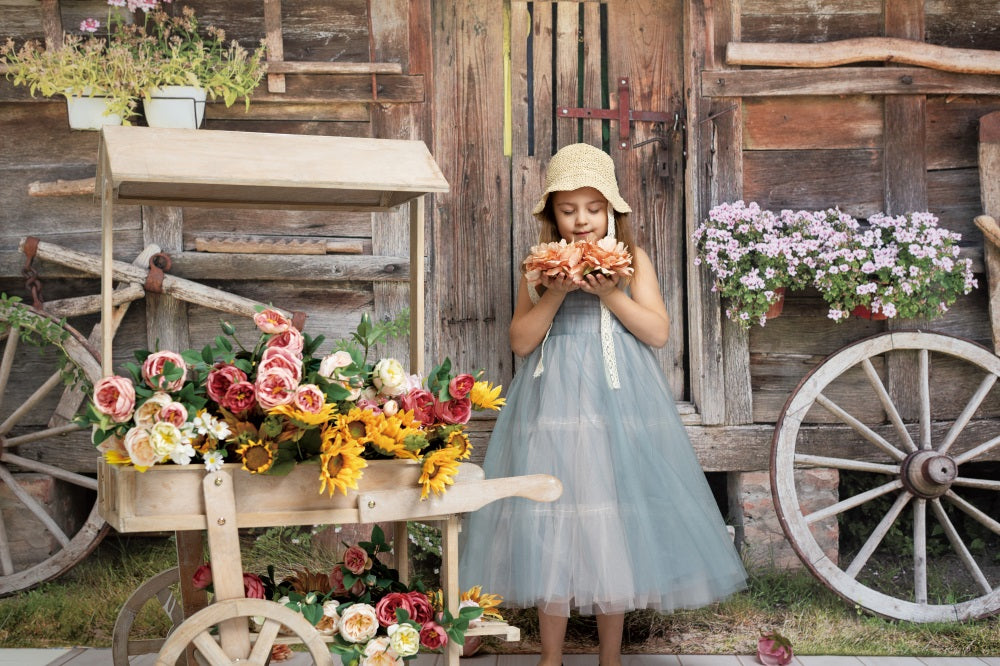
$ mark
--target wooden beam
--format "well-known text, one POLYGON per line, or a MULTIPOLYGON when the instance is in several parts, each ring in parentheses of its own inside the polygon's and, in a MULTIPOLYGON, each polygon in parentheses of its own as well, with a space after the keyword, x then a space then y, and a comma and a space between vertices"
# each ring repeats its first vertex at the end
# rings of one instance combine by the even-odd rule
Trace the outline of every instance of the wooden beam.
MULTIPOLYGON (((303 61, 270 61, 266 64, 269 77, 276 74, 403 74, 402 64, 396 63, 337 62, 303 61)), ((269 87, 270 92, 275 92, 269 87)))
POLYGON ((867 37, 820 43, 754 43, 730 42, 726 49, 726 64, 733 65, 809 68, 829 67, 862 62, 883 62, 918 66, 942 71, 973 74, 1000 75, 1000 51, 945 47, 925 43, 916 39, 906 39, 895 37, 867 37))
POLYGON ((281 0, 264 0, 264 19, 266 35, 266 44, 267 48, 266 55, 268 63, 267 88, 270 93, 285 93, 285 76, 271 67, 283 61, 283 40, 281 20, 281 0))
POLYGON ((886 68, 882 67, 840 67, 828 69, 737 70, 705 71, 695 74, 700 77, 702 95, 708 97, 767 97, 787 95, 904 95, 923 94, 1000 95, 1000 76, 975 75, 944 72, 913 67, 886 68))
POLYGON ((976 223, 984 232, 984 237, 993 241, 984 243, 985 258, 988 272, 989 310, 994 350, 1000 350, 1000 247, 994 237, 1000 234, 995 230, 997 225, 994 220, 1000 218, 1000 151, 1000 112, 993 112, 980 118, 978 155, 979 159, 981 202, 986 216, 990 216, 989 221, 976 219, 976 223))
POLYGON ((61 17, 59 0, 41 0, 41 10, 42 24, 45 37, 45 43, 46 49, 57 49, 62 47, 63 43, 63 29, 61 17))

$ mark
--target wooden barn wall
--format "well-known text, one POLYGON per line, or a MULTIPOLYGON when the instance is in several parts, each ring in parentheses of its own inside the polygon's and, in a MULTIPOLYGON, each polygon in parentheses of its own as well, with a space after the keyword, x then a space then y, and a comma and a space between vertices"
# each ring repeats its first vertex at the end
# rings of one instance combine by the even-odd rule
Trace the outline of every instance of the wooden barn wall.
MULTIPOLYGON (((252 234, 272 237, 276 243, 275 256, 263 255, 237 261, 221 253, 195 261, 175 260, 172 273, 251 298, 308 314, 305 332, 332 340, 347 336, 366 310, 379 318, 394 317, 408 305, 407 269, 409 216, 407 210, 378 214, 117 206, 115 213, 115 259, 131 261, 151 239, 170 251, 194 252, 197 238, 209 235, 252 234), (341 266, 343 255, 312 256, 289 262, 280 245, 281 239, 300 236, 359 242, 367 259, 356 270, 341 266), (380 256, 405 259, 396 263, 380 260, 380 256)), ((205 129, 301 134, 422 139, 433 149, 425 95, 430 89, 429 0, 379 0, 371 2, 374 61, 401 63, 404 74, 377 76, 379 103, 372 103, 372 77, 365 75, 286 75, 287 93, 269 93, 263 84, 254 94, 249 113, 239 103, 228 109, 220 103, 208 104, 205 129)), ((98 133, 69 130, 63 100, 32 97, 0 76, 0 259, 0 291, 30 299, 21 276, 24 259, 17 246, 27 234, 96 255, 100 253, 100 203, 93 195, 29 197, 29 183, 90 178, 95 172, 98 133)), ((368 62, 370 43, 366 0, 282 0, 282 28, 285 60, 368 62)), ((132 350, 179 339, 199 347, 219 333, 219 323, 226 315, 198 306, 185 306, 173 314, 138 305, 132 307, 115 340, 115 366, 132 359, 132 350), (180 331, 146 331, 165 316, 169 326, 186 319, 180 331)), ((197 13, 203 25, 216 25, 247 46, 264 37, 264 0, 185 0, 197 13)), ((12 37, 17 41, 43 37, 40 2, 0 3, 0 38, 12 37)), ((39 266, 45 299, 99 292, 99 281, 43 261, 39 266)), ((63 25, 69 31, 85 17, 106 15, 105 0, 63 0, 60 12, 63 25)), ((378 350, 407 362, 407 341, 403 339, 378 350)), ((79 449, 80 469, 93 468, 92 449, 84 436, 79 449)), ((427 345, 434 347, 436 322, 427 316, 427 345)), ((428 238, 433 227, 433 197, 428 197, 428 238)), ((88 333, 96 317, 72 322, 88 333)), ((255 335, 249 322, 239 324, 243 339, 255 335)), ((481 346, 478 353, 486 353, 495 347, 481 346)), ((7 396, 8 404, 17 404, 16 397, 7 396)), ((476 356, 467 350, 463 362, 476 356)))
MULTIPOLYGON (((738 180, 730 189, 770 210, 839 208, 861 219, 879 211, 929 210, 939 217, 942 225, 961 233, 966 252, 982 269, 982 238, 972 219, 981 212, 977 158, 978 118, 1000 108, 997 94, 964 94, 959 86, 950 94, 888 95, 873 82, 871 93, 833 94, 796 94, 783 90, 768 95, 746 94, 734 106, 739 118, 738 136, 742 147, 738 180)), ((819 2, 812 0, 743 0, 729 17, 714 15, 716 24, 732 20, 741 42, 821 42, 854 37, 903 36, 951 47, 1000 49, 1000 31, 995 20, 1000 3, 959 0, 916 2, 905 0, 858 0, 819 2)), ((818 291, 789 293, 782 316, 750 331, 746 344, 749 357, 753 423, 775 423, 787 398, 807 372, 843 345, 888 329, 887 323, 853 319, 838 324, 830 321, 818 291)), ((922 328, 959 335, 991 346, 984 274, 979 275, 981 289, 959 300, 944 318, 920 323, 922 328)), ((866 380, 848 375, 834 391, 834 400, 855 414, 870 415, 872 401, 857 389, 866 380)), ((955 403, 970 389, 962 377, 954 377, 955 403)), ((776 89, 781 86, 781 69, 766 72, 776 89)), ((828 423, 832 417, 818 409, 808 419, 828 423)), ((891 325, 908 326, 916 322, 895 322, 891 325)))

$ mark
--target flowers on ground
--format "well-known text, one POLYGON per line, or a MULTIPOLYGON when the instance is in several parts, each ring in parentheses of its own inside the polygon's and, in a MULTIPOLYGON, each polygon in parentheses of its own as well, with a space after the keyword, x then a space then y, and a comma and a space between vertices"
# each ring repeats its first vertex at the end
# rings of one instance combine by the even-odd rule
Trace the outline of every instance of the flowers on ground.
POLYGON ((617 276, 626 278, 633 275, 632 258, 624 243, 606 237, 598 240, 589 240, 575 241, 568 243, 564 240, 536 245, 523 263, 526 278, 529 284, 538 285, 544 276, 551 277, 563 273, 578 279, 594 271, 599 271, 610 277, 617 276))
POLYGON ((125 365, 129 376, 116 375, 100 379, 94 388, 93 399, 78 421, 94 425, 93 440, 110 464, 132 464, 141 471, 162 462, 186 465, 199 462, 212 472, 226 462, 239 463, 245 471, 256 474, 285 474, 300 462, 318 462, 318 491, 331 494, 356 489, 368 460, 400 458, 420 462, 422 497, 443 493, 453 482, 461 461, 469 458, 472 447, 464 428, 474 409, 498 410, 504 402, 495 386, 468 373, 453 373, 449 358, 433 369, 425 380, 405 372, 397 359, 368 360, 369 349, 395 330, 405 328, 405 321, 374 325, 366 314, 350 339, 326 355, 318 353, 324 337, 313 338, 296 330, 282 313, 267 308, 254 317, 260 335, 253 345, 243 346, 229 323, 223 323, 223 333, 201 350, 136 352, 137 362, 125 365))

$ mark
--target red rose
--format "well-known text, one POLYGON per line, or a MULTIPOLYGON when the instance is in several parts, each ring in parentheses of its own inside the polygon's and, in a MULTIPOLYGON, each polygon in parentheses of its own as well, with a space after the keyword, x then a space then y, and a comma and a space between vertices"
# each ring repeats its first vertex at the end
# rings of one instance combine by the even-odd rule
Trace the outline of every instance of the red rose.
POLYGON ((432 394, 428 391, 424 389, 414 389, 400 398, 405 411, 414 411, 414 418, 423 424, 429 425, 434 423, 434 406, 435 400, 432 394))
POLYGON ((212 572, 210 566, 207 564, 203 564, 196 569, 192 577, 192 584, 195 589, 206 589, 212 582, 212 572))
POLYGON ((261 599, 265 599, 265 591, 263 583, 261 579, 258 575, 244 572, 243 576, 244 594, 246 598, 261 599))
POLYGON ((219 363, 214 368, 209 374, 206 380, 206 391, 210 399, 219 404, 223 404, 227 392, 232 385, 237 383, 246 381, 247 377, 245 373, 235 366, 219 363))
POLYGON ((408 594, 398 593, 390 593, 383 597, 375 606, 376 614, 379 623, 384 627, 388 627, 398 622, 396 615, 396 608, 403 608, 408 614, 412 618, 414 611, 408 594))
POLYGON ((467 396, 475 384, 475 379, 469 374, 460 374, 449 381, 449 393, 453 399, 461 399, 467 396))
POLYGON ((412 609, 411 618, 418 624, 422 625, 432 620, 434 616, 434 610, 429 598, 423 593, 416 591, 408 593, 410 605, 412 609))
POLYGON ((444 647, 448 642, 448 637, 446 632, 443 627, 433 622, 428 622, 422 625, 420 632, 420 642, 423 647, 430 650, 435 650, 444 647))
POLYGON ((353 574, 358 575, 362 574, 366 569, 370 568, 371 564, 366 551, 359 546, 353 545, 347 549, 344 555, 343 564, 353 574))
POLYGON ((471 400, 467 397, 464 398, 451 400, 444 402, 435 402, 434 407, 434 413, 438 420, 447 424, 464 424, 468 422, 471 414, 471 400))

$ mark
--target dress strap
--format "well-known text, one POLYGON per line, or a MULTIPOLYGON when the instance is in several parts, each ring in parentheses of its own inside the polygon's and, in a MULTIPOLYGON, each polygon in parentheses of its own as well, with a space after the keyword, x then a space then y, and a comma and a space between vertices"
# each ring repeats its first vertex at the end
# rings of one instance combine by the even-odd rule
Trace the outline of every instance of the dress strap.
POLYGON ((602 352, 606 377, 610 387, 613 389, 620 389, 620 385, 617 368, 616 357, 612 332, 612 328, 611 313, 602 301, 601 305, 600 324, 600 328, 602 352))

